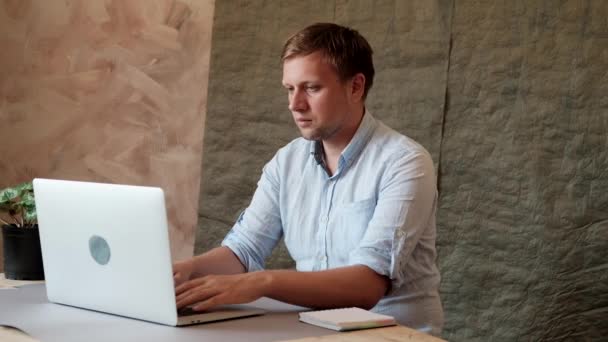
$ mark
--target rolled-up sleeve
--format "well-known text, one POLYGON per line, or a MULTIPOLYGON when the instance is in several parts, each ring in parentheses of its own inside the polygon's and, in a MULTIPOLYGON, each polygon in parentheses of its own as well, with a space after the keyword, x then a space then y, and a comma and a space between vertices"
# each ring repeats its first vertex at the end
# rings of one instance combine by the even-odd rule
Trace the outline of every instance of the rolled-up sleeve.
POLYGON ((277 157, 275 156, 264 168, 251 202, 248 208, 242 212, 235 224, 222 242, 222 246, 226 246, 232 250, 249 272, 263 269, 265 261, 272 251, 282 236, 282 226, 279 207, 279 190, 277 157))
POLYGON ((417 152, 403 154, 390 159, 380 185, 377 202, 366 231, 358 246, 349 255, 349 264, 361 264, 369 267, 379 274, 390 277, 393 288, 401 287, 411 274, 406 274, 405 269, 412 253, 419 241, 426 231, 434 237, 434 219, 437 193, 436 188, 436 179, 433 164, 429 154, 417 152))

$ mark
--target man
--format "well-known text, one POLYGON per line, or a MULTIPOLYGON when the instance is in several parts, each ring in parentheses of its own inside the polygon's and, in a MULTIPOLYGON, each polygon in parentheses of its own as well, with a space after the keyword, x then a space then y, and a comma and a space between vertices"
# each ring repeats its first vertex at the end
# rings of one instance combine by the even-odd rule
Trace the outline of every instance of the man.
POLYGON ((440 277, 435 262, 435 215, 437 196, 433 163, 428 153, 423 147, 379 122, 365 108, 364 101, 373 82, 374 72, 371 48, 366 40, 354 30, 333 24, 314 24, 297 33, 286 42, 283 51, 283 84, 288 94, 289 108, 302 136, 283 147, 265 167, 250 205, 241 215, 219 248, 174 265, 177 305, 181 307, 194 304, 194 310, 204 310, 217 305, 249 302, 264 296, 297 305, 319 309, 355 306, 394 316, 402 324, 436 334, 440 332, 443 316, 438 290, 440 277), (264 262, 282 236, 298 270, 263 270, 264 262))

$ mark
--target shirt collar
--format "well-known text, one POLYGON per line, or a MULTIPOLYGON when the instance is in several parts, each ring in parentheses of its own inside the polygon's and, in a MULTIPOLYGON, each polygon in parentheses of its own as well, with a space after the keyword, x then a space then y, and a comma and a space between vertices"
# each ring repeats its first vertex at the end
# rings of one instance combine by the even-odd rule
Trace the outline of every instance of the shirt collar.
MULTIPOLYGON (((341 154, 338 167, 338 172, 350 164, 358 157, 377 126, 377 121, 366 108, 361 122, 357 130, 349 143, 341 154)), ((324 166, 324 154, 321 141, 310 141, 310 153, 314 158, 318 165, 324 166)))
POLYGON ((364 115, 360 124, 355 134, 342 153, 339 164, 339 169, 341 169, 347 165, 340 165, 346 162, 348 166, 358 157, 365 146, 370 139, 372 134, 377 126, 377 123, 375 119, 367 109, 365 109, 364 115))
POLYGON ((324 153, 321 141, 320 140, 310 141, 310 153, 314 158, 314 159, 318 165, 320 165, 324 166, 324 153))

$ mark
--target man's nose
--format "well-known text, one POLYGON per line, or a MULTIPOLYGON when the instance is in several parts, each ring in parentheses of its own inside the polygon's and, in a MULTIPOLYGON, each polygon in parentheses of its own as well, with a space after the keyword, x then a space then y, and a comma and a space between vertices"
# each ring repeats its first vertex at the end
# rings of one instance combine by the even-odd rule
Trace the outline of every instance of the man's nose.
POLYGON ((301 112, 306 111, 308 106, 306 98, 305 93, 296 89, 294 89, 289 99, 289 110, 293 112, 301 112))

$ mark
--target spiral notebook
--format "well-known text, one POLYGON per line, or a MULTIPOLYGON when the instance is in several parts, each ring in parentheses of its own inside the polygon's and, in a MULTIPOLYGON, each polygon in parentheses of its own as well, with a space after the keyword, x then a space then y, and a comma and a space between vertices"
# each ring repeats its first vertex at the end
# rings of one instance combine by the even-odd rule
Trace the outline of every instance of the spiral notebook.
POLYGON ((351 308, 335 309, 315 311, 303 312, 299 314, 300 321, 310 324, 334 330, 341 331, 364 329, 396 325, 395 319, 391 316, 374 313, 363 309, 353 307, 351 308))

